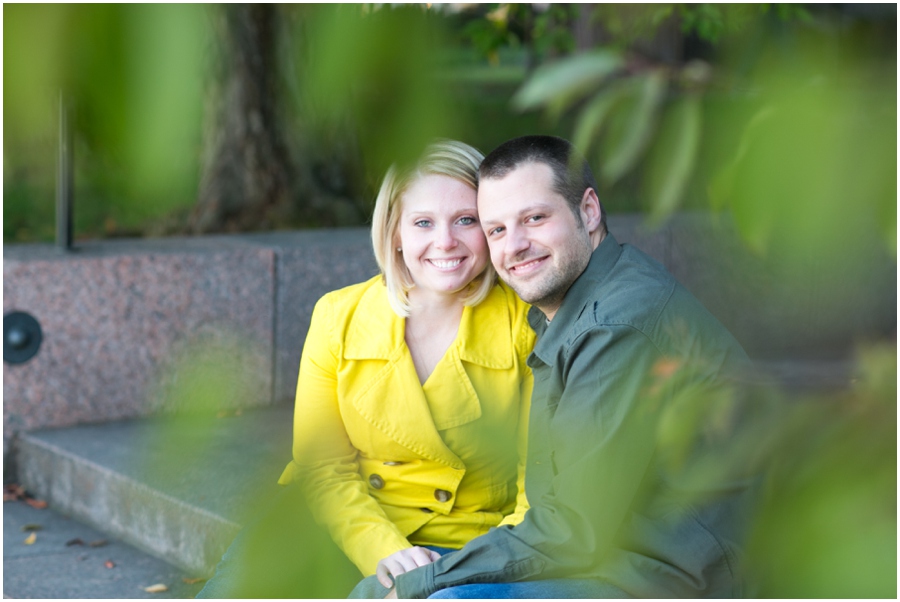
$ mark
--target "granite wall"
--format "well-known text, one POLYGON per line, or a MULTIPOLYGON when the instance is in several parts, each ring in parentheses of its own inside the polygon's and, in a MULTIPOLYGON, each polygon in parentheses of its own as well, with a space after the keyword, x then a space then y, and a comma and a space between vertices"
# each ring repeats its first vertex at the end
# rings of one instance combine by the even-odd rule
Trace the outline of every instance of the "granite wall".
MULTIPOLYGON (((24 364, 4 364, 4 446, 15 431, 135 417, 163 411, 232 411, 239 408, 287 402, 293 398, 299 360, 314 302, 325 292, 368 278, 377 272, 366 228, 153 240, 116 240, 78 244, 76 252, 64 254, 49 245, 4 245, 4 314, 17 310, 31 313, 40 323, 45 338, 37 355, 24 364)), ((756 359, 803 358, 825 360, 846 358, 859 340, 895 338, 897 301, 896 266, 872 241, 863 241, 852 266, 820 265, 811 257, 805 270, 783 271, 781 258, 760 259, 743 250, 729 221, 704 214, 682 214, 657 231, 643 228, 639 216, 611 216, 610 229, 621 243, 634 243, 667 266, 735 335, 756 359)))

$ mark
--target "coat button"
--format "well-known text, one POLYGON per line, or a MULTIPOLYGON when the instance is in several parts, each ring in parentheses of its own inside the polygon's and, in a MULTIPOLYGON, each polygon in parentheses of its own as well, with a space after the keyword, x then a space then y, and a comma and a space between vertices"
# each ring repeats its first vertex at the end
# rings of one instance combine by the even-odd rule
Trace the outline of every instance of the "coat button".
POLYGON ((446 502, 450 500, 453 495, 448 491, 440 489, 437 489, 434 494, 434 497, 440 502, 446 502))
POLYGON ((376 474, 372 474, 368 480, 370 485, 375 489, 382 489, 385 483, 382 477, 376 474))

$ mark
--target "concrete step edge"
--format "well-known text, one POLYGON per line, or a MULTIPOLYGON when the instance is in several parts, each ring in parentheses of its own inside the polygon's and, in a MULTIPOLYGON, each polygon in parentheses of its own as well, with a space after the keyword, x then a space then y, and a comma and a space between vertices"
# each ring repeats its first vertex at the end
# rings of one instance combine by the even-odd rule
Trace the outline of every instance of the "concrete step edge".
POLYGON ((198 576, 210 575, 230 542, 239 530, 241 525, 205 509, 194 506, 69 451, 26 434, 20 434, 15 446, 16 462, 19 480, 28 491, 45 500, 53 507, 99 530, 198 576))

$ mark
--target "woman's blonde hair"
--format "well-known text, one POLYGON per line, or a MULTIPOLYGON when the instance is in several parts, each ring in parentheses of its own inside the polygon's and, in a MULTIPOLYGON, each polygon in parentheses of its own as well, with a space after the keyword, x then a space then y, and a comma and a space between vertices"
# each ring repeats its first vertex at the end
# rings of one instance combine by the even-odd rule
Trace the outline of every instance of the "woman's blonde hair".
MULTIPOLYGON (((401 198, 414 181, 427 175, 441 175, 451 177, 472 187, 477 188, 477 171, 484 156, 480 151, 464 143, 450 140, 438 140, 428 146, 413 167, 403 169, 394 164, 389 168, 377 196, 373 214, 372 237, 375 257, 386 285, 391 306, 400 317, 410 316, 410 306, 408 293, 415 285, 399 251, 395 247, 401 212, 401 198)), ((486 269, 472 281, 463 300, 465 305, 474 306, 484 300, 496 282, 497 275, 489 260, 486 269)))

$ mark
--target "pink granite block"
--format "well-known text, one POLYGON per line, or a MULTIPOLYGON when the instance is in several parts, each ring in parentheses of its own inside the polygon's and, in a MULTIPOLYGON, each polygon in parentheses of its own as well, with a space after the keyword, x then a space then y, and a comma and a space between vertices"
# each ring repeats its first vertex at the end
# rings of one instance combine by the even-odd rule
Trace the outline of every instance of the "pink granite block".
POLYGON ((275 342, 276 346, 274 395, 276 401, 293 401, 295 397, 300 358, 315 303, 328 292, 366 280, 378 273, 368 229, 359 228, 296 233, 290 236, 272 237, 268 243, 278 246, 278 252, 275 342))
POLYGON ((217 389, 201 386, 204 379, 230 379, 226 393, 213 400, 201 399, 204 409, 261 405, 271 403, 272 376, 274 272, 275 254, 269 249, 247 246, 220 236, 200 242, 186 240, 85 243, 77 252, 65 255, 45 246, 5 247, 3 313, 19 310, 32 314, 41 325, 44 341, 36 357, 21 365, 4 364, 4 442, 15 431, 136 417, 162 410, 186 410, 197 398, 217 389))

